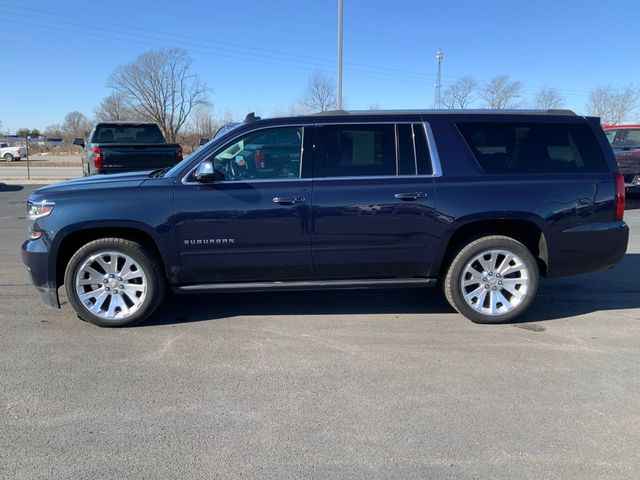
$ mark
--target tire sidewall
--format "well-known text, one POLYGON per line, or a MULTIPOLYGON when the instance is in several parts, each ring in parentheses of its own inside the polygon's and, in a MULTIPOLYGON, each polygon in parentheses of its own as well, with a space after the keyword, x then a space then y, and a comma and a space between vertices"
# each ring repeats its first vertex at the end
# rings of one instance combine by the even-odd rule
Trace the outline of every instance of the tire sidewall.
POLYGON ((153 269, 149 259, 142 250, 130 247, 119 242, 107 239, 92 241, 79 249, 71 258, 67 265, 65 272, 65 283, 67 296, 73 308, 82 319, 90 323, 103 327, 113 327, 132 326, 142 321, 157 308, 157 297, 158 289, 156 273, 153 269), (98 252, 106 250, 125 253, 131 257, 139 264, 145 275, 147 282, 147 293, 143 303, 133 315, 122 319, 107 320, 97 316, 88 311, 77 296, 75 285, 75 278, 79 267, 88 257, 98 252))
POLYGON ((489 236, 480 238, 470 243, 459 251, 450 266, 445 279, 445 292, 449 301, 456 310, 475 323, 503 323, 511 321, 526 311, 533 301, 536 295, 539 283, 539 270, 536 260, 528 249, 521 243, 509 237, 499 236, 489 236), (508 251, 517 255, 525 265, 529 273, 529 282, 527 295, 523 301, 511 311, 502 315, 492 316, 483 314, 468 305, 463 295, 461 284, 461 279, 465 267, 470 260, 484 251, 493 249, 508 251))

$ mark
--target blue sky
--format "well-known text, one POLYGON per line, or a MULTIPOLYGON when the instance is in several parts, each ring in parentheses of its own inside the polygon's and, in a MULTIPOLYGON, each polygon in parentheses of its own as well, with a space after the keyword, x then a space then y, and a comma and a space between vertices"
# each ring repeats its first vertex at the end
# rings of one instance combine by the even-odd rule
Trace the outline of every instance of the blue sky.
MULTIPOLYGON (((308 76, 316 69, 335 77, 337 0, 298 1, 137 0, 0 0, 3 77, 0 84, 0 118, 3 130, 24 127, 44 129, 48 124, 61 123, 66 112, 78 109, 90 117, 101 100, 110 93, 105 80, 117 65, 130 62, 146 49, 179 46, 189 51, 194 61, 193 68, 212 89, 211 99, 217 116, 228 110, 240 116, 253 109, 267 116, 298 101, 308 76)), ((435 55, 440 46, 444 50, 443 87, 468 73, 482 82, 502 72, 524 83, 526 96, 532 98, 543 85, 557 88, 565 100, 565 106, 583 113, 589 90, 598 85, 640 84, 640 61, 637 38, 640 4, 639 0, 620 0, 611 5, 604 1, 540 0, 533 2, 494 1, 344 0, 344 95, 347 108, 364 110, 373 103, 385 108, 430 108, 433 103, 436 68, 435 55)))

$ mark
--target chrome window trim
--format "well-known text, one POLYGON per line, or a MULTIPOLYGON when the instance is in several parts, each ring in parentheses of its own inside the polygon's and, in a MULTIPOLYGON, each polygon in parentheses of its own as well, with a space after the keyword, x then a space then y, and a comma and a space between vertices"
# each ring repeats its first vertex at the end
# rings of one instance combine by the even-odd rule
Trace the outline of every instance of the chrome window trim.
MULTIPOLYGON (((404 175, 382 176, 365 176, 331 177, 284 178, 280 179, 250 179, 243 181, 224 181, 214 182, 218 184, 249 183, 282 182, 309 180, 317 181, 324 180, 350 180, 363 179, 367 180, 378 179, 409 178, 433 178, 442 176, 442 168, 434 134, 428 121, 408 121, 382 121, 372 122, 368 121, 340 122, 330 122, 294 124, 272 125, 259 126, 249 131, 237 135, 233 137, 218 150, 207 156, 200 161, 182 177, 181 182, 184 185, 205 185, 199 182, 190 182, 186 180, 197 168, 201 162, 209 158, 216 153, 221 151, 241 137, 262 130, 277 128, 289 128, 294 127, 303 129, 303 136, 301 148, 301 153, 304 154, 304 129, 310 127, 316 127, 342 125, 356 125, 385 124, 390 125, 423 123, 422 124, 425 131, 432 169, 432 174, 426 175, 404 175)), ((303 155, 301 155, 300 169, 300 176, 302 173, 303 155)), ((398 161, 396 150, 396 166, 398 161)))
POLYGON ((314 182, 321 181, 350 180, 356 180, 360 179, 365 180, 386 179, 384 180, 394 179, 433 178, 433 175, 382 175, 378 176, 355 176, 333 177, 323 177, 311 178, 308 180, 313 180, 314 182))
POLYGON ((432 168, 432 174, 429 176, 436 177, 442 177, 442 170, 439 156, 434 135, 429 122, 425 121, 423 123, 425 130, 432 168))
POLYGON ((417 156, 416 139, 415 128, 415 124, 411 124, 412 143, 414 158, 414 170, 418 175, 418 161, 417 156))
POLYGON ((399 174, 400 169, 399 160, 400 162, 399 153, 399 133, 398 124, 396 123, 393 127, 394 132, 395 150, 395 168, 396 176, 400 175, 399 174))
POLYGON ((333 126, 350 125, 355 126, 362 125, 360 126, 373 125, 385 125, 408 124, 421 123, 420 120, 416 120, 412 121, 408 120, 398 121, 386 120, 388 121, 361 121, 344 122, 340 121, 332 122, 317 122, 312 125, 319 127, 329 126, 333 126))
POLYGON ((208 185, 233 184, 261 183, 278 183, 282 182, 303 181, 307 181, 311 182, 312 178, 283 178, 279 179, 275 178, 273 179, 256 179, 221 181, 216 181, 211 183, 191 182, 183 182, 184 185, 208 185))

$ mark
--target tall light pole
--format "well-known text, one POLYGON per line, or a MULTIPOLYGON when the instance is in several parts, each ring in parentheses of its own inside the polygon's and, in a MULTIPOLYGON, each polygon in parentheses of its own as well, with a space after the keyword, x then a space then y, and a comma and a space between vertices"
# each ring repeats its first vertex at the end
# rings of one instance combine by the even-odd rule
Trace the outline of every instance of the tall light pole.
POLYGON ((443 59, 443 54, 440 48, 436 54, 437 66, 437 77, 435 85, 435 91, 434 108, 438 109, 442 108, 441 89, 441 66, 443 59))
POLYGON ((342 110, 343 106, 342 99, 342 80, 343 48, 343 0, 338 0, 338 53, 337 86, 337 110, 342 110))

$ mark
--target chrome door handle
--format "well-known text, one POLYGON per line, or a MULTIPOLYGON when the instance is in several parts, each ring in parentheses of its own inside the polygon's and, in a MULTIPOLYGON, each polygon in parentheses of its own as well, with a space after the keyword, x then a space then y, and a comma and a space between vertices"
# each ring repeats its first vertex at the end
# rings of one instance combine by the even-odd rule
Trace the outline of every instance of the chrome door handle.
POLYGON ((284 205, 292 205, 306 202, 304 197, 274 197, 272 202, 277 204, 284 205))
POLYGON ((395 194, 395 198, 397 199, 404 200, 415 200, 421 198, 426 198, 427 194, 423 192, 412 192, 410 193, 399 193, 395 194))

